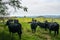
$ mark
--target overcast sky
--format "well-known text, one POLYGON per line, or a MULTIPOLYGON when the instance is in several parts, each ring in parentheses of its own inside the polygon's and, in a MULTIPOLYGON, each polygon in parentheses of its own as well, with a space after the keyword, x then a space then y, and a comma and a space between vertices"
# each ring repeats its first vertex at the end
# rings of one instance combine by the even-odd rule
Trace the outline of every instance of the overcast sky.
POLYGON ((28 12, 24 12, 22 9, 18 10, 17 11, 16 13, 13 8, 10 7, 9 11, 11 12, 11 15, 18 16, 34 16, 47 15, 60 15, 60 0, 22 0, 21 3, 22 1, 22 5, 28 7, 28 12))

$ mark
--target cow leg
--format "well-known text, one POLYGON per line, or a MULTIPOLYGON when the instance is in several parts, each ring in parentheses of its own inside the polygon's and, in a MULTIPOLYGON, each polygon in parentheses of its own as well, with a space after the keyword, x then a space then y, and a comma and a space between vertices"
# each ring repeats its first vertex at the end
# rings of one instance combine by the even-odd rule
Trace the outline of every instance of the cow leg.
POLYGON ((47 31, 47 28, 45 28, 45 31, 47 31))
POLYGON ((51 34, 51 30, 49 30, 50 35, 51 34))
POLYGON ((10 40, 12 40, 12 34, 13 33, 9 32, 11 37, 10 36, 10 40))
POLYGON ((56 36, 56 32, 58 31, 54 31, 54 36, 56 36))
POLYGON ((59 34, 59 30, 55 31, 53 32, 55 32, 54 35, 54 36, 59 34))
POLYGON ((35 29, 32 29, 32 33, 35 33, 35 29))
POLYGON ((36 31, 36 29, 32 29, 32 33, 35 33, 36 31))
POLYGON ((13 40, 13 33, 10 32, 11 38, 11 40, 13 40))
POLYGON ((19 33, 18 32, 19 38, 21 40, 21 35, 23 34, 19 33))
POLYGON ((34 29, 32 29, 32 33, 34 33, 34 29))
POLYGON ((57 36, 59 34, 59 30, 57 30, 57 36))
POLYGON ((34 34, 36 31, 36 29, 34 29, 34 34))
POLYGON ((11 37, 10 40, 13 40, 13 35, 9 27, 9 32, 11 37))
POLYGON ((35 31, 36 33, 36 28, 35 31))
POLYGON ((12 40, 14 40, 14 33, 12 33, 12 40))

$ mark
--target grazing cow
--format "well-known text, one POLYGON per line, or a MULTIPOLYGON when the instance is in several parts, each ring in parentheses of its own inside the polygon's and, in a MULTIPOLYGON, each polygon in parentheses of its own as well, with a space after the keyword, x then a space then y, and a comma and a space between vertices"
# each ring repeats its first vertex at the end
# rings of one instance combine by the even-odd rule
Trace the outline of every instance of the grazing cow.
POLYGON ((59 24, 55 22, 51 22, 53 23, 49 22, 44 23, 48 25, 45 26, 49 29, 50 34, 52 30, 53 32, 54 30, 54 36, 59 34, 59 24))
POLYGON ((35 33, 36 31, 37 24, 35 19, 34 21, 31 22, 31 27, 32 33, 35 33))
POLYGON ((22 27, 20 23, 19 24, 18 20, 8 20, 6 24, 8 27, 10 33, 18 33, 20 40, 21 38, 22 30, 21 26, 22 27), (13 22, 13 23, 12 24, 12 22, 13 22))
POLYGON ((37 22, 37 25, 41 28, 45 28, 43 29, 47 30, 47 26, 46 28, 45 23, 39 22, 37 22))

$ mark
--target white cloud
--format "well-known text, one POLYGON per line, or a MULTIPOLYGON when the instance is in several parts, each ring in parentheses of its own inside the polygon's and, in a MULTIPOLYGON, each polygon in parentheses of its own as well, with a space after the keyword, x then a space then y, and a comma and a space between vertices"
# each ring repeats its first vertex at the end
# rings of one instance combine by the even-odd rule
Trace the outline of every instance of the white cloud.
POLYGON ((48 15, 46 14, 50 15, 60 15, 60 0, 23 0, 21 1, 23 6, 27 6, 28 8, 28 12, 24 12, 23 10, 18 10, 18 12, 16 13, 19 13, 14 15, 17 15, 24 16, 25 15, 29 16, 34 15, 32 16, 37 15, 48 15), (57 13, 58 13, 59 14, 57 14, 57 13))

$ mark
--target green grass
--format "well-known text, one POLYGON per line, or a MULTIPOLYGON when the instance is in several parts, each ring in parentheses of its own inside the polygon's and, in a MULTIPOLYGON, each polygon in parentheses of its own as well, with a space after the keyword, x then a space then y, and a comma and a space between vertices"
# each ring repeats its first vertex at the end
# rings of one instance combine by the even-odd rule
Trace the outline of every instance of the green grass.
MULTIPOLYGON (((49 31, 45 31, 44 29, 41 29, 41 28, 37 27, 37 30, 36 33, 32 33, 31 28, 30 28, 30 24, 28 22, 31 22, 32 18, 15 18, 19 20, 19 22, 22 24, 22 31, 23 33, 22 33, 22 40, 48 40, 50 38, 50 40, 60 40, 60 33, 59 33, 59 35, 55 37, 53 36, 54 35, 54 32, 51 33, 51 34, 49 34, 49 31)), ((4 24, 3 23, 0 24, 0 40, 10 40, 11 39, 11 35, 9 34, 8 27, 7 26, 4 26, 4 24)), ((45 18, 35 18, 38 21, 44 22, 45 20, 48 20, 50 22, 52 21, 52 19, 49 18, 46 18, 46 19, 45 18)), ((14 34, 14 36, 12 37, 14 40, 19 40, 18 34, 16 33, 14 34)), ((54 22, 58 22, 60 24, 60 19, 55 19, 53 20, 54 22)), ((59 29, 60 30, 60 29, 59 29)), ((60 32, 60 31, 59 31, 60 32)))

